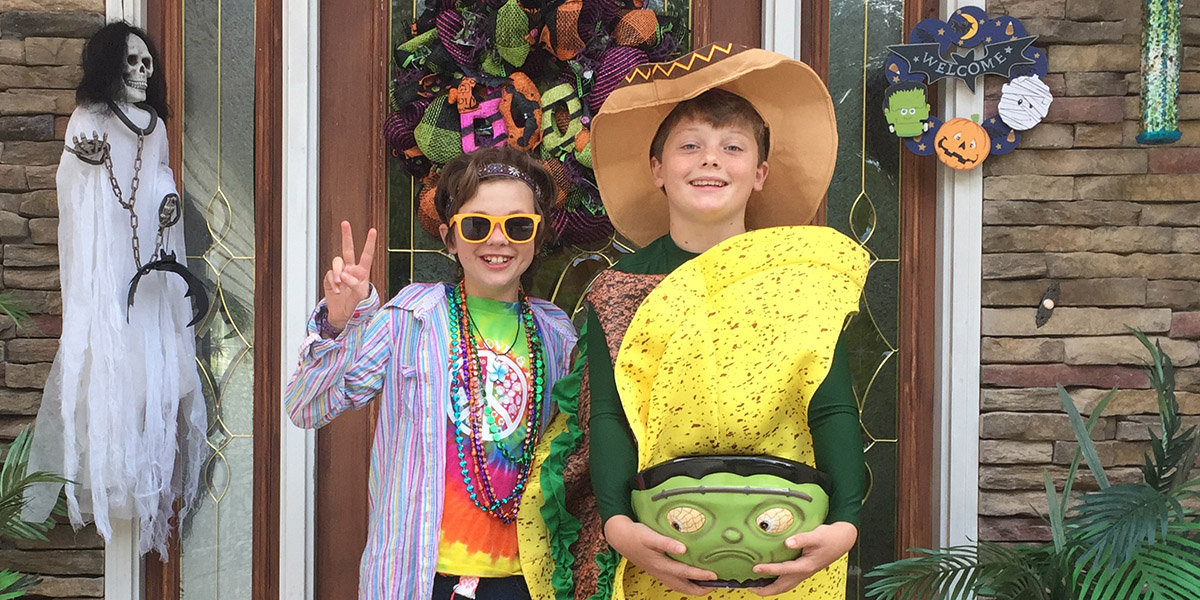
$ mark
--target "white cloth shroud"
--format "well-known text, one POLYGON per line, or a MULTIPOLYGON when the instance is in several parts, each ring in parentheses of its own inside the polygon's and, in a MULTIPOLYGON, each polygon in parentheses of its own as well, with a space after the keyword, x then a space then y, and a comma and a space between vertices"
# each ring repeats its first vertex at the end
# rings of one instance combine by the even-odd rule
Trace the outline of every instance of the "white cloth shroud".
MULTIPOLYGON (((153 271, 141 278, 133 307, 126 311, 129 282, 136 273, 129 213, 116 200, 105 165, 90 165, 64 149, 57 174, 59 217, 58 237, 63 308, 62 336, 37 417, 29 469, 52 471, 76 483, 65 487, 69 516, 76 530, 91 520, 106 542, 112 539, 112 519, 137 518, 142 554, 154 548, 165 558, 175 500, 181 500, 181 516, 190 512, 196 500, 201 469, 208 454, 206 409, 196 362, 191 299, 185 297, 187 284, 176 274, 153 271)), ((144 142, 136 203, 142 263, 151 262, 159 223, 158 208, 165 195, 177 192, 169 164, 165 124, 160 121, 144 142)), ((68 146, 74 136, 108 135, 113 168, 124 199, 130 198, 138 136, 104 107, 81 106, 71 115, 65 136, 68 146)), ((60 485, 40 484, 27 493, 23 519, 45 520, 56 501, 60 485)), ((186 265, 182 219, 164 233, 164 249, 186 265)), ((139 128, 148 125, 149 113, 124 106, 139 128)))

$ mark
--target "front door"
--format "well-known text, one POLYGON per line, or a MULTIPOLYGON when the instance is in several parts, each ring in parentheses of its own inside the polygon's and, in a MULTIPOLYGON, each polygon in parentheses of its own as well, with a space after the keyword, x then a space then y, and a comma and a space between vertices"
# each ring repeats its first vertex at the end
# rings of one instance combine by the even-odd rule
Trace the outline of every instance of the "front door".
MULTIPOLYGON (((932 544, 932 368, 918 369, 919 364, 932 365, 932 328, 917 325, 932 322, 934 190, 931 164, 913 162, 881 123, 882 67, 887 45, 902 42, 904 32, 923 17, 936 15, 936 4, 928 0, 893 0, 882 2, 805 0, 802 4, 803 59, 825 76, 835 101, 841 143, 837 169, 822 219, 857 240, 872 254, 872 265, 860 312, 848 325, 854 379, 871 479, 863 517, 861 541, 852 556, 849 598, 862 598, 863 574, 878 564, 896 559, 904 548, 932 544)), ((339 126, 322 130, 323 200, 326 172, 336 178, 340 190, 352 178, 354 194, 341 193, 335 206, 322 209, 322 231, 334 231, 342 218, 378 224, 387 211, 387 275, 376 278, 393 292, 409 282, 447 278, 451 264, 435 239, 422 231, 413 207, 421 184, 404 175, 395 159, 364 163, 382 153, 380 130, 367 128, 385 118, 386 102, 374 105, 375 116, 349 117, 358 129, 339 126), (346 203, 347 196, 366 200, 360 204, 346 203), (387 168, 388 178, 379 177, 381 167, 387 168)), ((349 597, 358 582, 356 566, 366 535, 366 474, 373 422, 369 413, 340 416, 342 423, 319 432, 318 515, 317 597, 349 597)), ((761 45, 762 3, 725 0, 650 0, 648 7, 689 19, 693 45, 726 39, 753 46, 761 45)), ((363 18, 362 11, 379 10, 378 2, 358 0, 361 10, 350 10, 340 1, 335 11, 322 11, 322 35, 339 41, 323 46, 322 60, 347 67, 331 77, 339 81, 387 81, 358 69, 382 69, 388 59, 376 49, 346 45, 349 27, 357 28, 360 46, 380 33, 378 18, 363 18), (348 59, 366 53, 371 61, 348 59)), ((536 294, 552 299, 572 315, 590 278, 624 252, 620 241, 609 238, 596 243, 568 246, 545 260, 536 294)), ((408 39, 412 17, 424 8, 424 1, 400 0, 392 3, 389 47, 408 39)), ((346 94, 322 71, 322 97, 346 94)), ((353 94, 382 98, 386 86, 353 94)))

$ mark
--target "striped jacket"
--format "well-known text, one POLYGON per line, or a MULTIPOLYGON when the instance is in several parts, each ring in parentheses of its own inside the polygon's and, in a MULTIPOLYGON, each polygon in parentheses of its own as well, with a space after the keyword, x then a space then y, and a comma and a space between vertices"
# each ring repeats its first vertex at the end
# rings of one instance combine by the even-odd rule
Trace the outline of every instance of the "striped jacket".
MULTIPOLYGON (((380 309, 377 291, 361 303, 343 332, 335 339, 322 339, 317 333, 316 310, 308 322, 308 337, 300 353, 300 363, 285 391, 284 404, 294 424, 304 428, 322 427, 347 408, 360 409, 382 392, 372 451, 369 481, 370 512, 368 538, 360 566, 359 599, 388 599, 423 600, 430 597, 437 561, 437 551, 444 496, 445 453, 449 403, 449 356, 447 288, 446 284, 410 284, 380 309)), ((577 334, 566 314, 546 300, 529 299, 539 333, 545 344, 548 379, 543 396, 543 431, 553 414, 551 384, 567 372, 577 334)))

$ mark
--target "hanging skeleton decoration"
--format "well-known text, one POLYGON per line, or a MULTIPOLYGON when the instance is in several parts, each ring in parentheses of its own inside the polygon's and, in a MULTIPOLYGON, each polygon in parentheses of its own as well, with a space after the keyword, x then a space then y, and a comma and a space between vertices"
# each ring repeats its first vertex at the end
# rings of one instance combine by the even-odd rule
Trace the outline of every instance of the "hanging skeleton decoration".
POLYGON ((134 124, 113 99, 106 99, 105 103, 111 113, 119 118, 122 123, 137 135, 137 153, 134 160, 134 172, 128 199, 124 198, 120 185, 114 174, 106 132, 102 139, 94 130, 91 138, 75 136, 65 150, 88 164, 106 166, 114 195, 121 206, 129 212, 133 244, 133 254, 137 270, 129 285, 128 308, 132 308, 139 279, 154 270, 178 274, 189 285, 184 298, 195 296, 197 309, 188 326, 195 325, 204 315, 208 306, 207 295, 200 280, 177 261, 174 253, 166 253, 162 247, 164 230, 178 222, 180 215, 180 198, 175 192, 164 196, 159 208, 156 244, 149 263, 142 264, 135 206, 145 137, 153 132, 158 122, 157 114, 152 105, 146 105, 148 83, 154 72, 153 58, 145 41, 133 32, 126 36, 126 52, 123 70, 123 98, 127 104, 136 105, 149 113, 150 123, 143 129, 134 124))
MULTIPOLYGON (((209 302, 201 280, 187 269, 181 219, 182 205, 168 161, 168 144, 161 118, 167 116, 164 75, 156 71, 156 54, 141 30, 121 22, 106 25, 86 43, 83 53, 83 79, 76 91, 78 105, 68 122, 64 149, 57 174, 60 270, 63 295, 63 332, 38 415, 29 468, 55 472, 76 483, 66 486, 68 513, 75 528, 93 519, 102 538, 111 539, 113 519, 136 519, 142 553, 155 549, 164 557, 176 501, 181 501, 183 514, 193 507, 206 451, 207 415, 195 360, 194 325, 205 316, 209 302), (153 248, 144 256, 141 241, 154 239, 153 248)), ((30 520, 45 519, 58 496, 58 486, 44 485, 30 490, 23 516, 30 520)))

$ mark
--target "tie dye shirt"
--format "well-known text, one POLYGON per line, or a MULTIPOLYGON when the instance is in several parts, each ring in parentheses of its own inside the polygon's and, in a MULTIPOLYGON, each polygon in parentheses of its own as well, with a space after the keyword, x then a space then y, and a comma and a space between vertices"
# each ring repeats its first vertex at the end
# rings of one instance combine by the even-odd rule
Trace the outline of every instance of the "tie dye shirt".
MULTIPOLYGON (((445 455, 449 393, 449 352, 447 283, 416 283, 405 287, 382 307, 376 290, 362 302, 342 333, 329 340, 320 335, 321 305, 311 314, 297 369, 282 398, 292 421, 302 428, 322 427, 344 411, 365 408, 377 395, 378 417, 371 453, 369 486, 370 509, 366 543, 360 566, 359 600, 428 598, 433 588, 446 486, 445 455)), ((547 385, 541 399, 543 428, 551 421, 554 405, 549 388, 566 371, 575 342, 575 330, 565 313, 545 300, 528 299, 546 352, 547 385)))
MULTIPOLYGON (((488 474, 497 498, 507 497, 516 485, 519 466, 503 454, 497 444, 505 445, 509 457, 519 456, 522 450, 532 381, 530 376, 528 343, 519 322, 519 304, 468 296, 467 307, 473 327, 472 334, 477 346, 483 380, 483 392, 495 418, 496 431, 483 430, 488 474), (478 344, 481 337, 486 344, 478 344)), ((454 575, 500 577, 521 574, 517 545, 516 522, 505 524, 497 517, 480 509, 471 499, 462 475, 455 435, 454 414, 450 414, 447 423, 446 466, 446 490, 439 544, 438 572, 454 575)), ((454 399, 460 415, 459 433, 464 437, 464 455, 473 485, 478 488, 480 480, 471 454, 469 425, 466 419, 467 397, 461 392, 454 399)))

